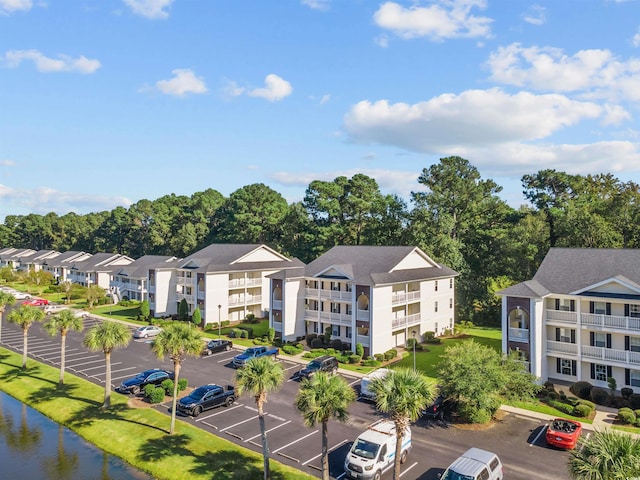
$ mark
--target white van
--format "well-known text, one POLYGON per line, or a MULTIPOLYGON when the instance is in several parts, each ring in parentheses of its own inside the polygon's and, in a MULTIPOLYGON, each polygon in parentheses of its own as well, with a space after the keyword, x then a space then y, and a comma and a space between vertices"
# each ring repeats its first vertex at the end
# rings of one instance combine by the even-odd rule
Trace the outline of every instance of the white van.
POLYGON ((501 462, 496 454, 488 451, 477 448, 471 448, 454 461, 440 477, 441 480, 503 480, 503 467, 501 462))
POLYGON ((389 369, 385 368, 380 368, 363 377, 361 381, 360 397, 366 400, 375 401, 375 395, 370 389, 369 391, 369 386, 374 379, 379 378, 383 378, 389 373, 389 369))
MULTIPOLYGON (((371 426, 356 439, 346 457, 344 465, 346 476, 353 479, 380 480, 384 472, 393 468, 395 455, 396 441, 396 431, 394 422, 387 420, 381 420, 371 426)), ((411 439, 411 431, 408 427, 402 438, 401 463, 405 462, 412 446, 411 439)))

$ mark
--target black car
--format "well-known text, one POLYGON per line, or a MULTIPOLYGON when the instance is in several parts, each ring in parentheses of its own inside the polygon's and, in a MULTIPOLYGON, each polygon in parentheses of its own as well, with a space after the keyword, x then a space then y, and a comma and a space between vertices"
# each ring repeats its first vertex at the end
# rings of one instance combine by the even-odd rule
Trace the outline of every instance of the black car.
POLYGON ((165 380, 174 378, 174 373, 161 369, 150 369, 142 372, 133 377, 122 382, 118 391, 131 393, 135 395, 142 391, 146 385, 151 384, 158 386, 165 380))
POLYGON ((336 358, 332 356, 322 356, 316 358, 309 363, 306 367, 299 372, 299 378, 309 378, 317 372, 321 371, 333 374, 337 373, 338 369, 338 362, 336 358))
POLYGON ((422 411, 422 416, 428 418, 443 420, 445 416, 450 416, 456 407, 456 403, 453 399, 444 397, 443 395, 439 395, 434 402, 422 411))
POLYGON ((229 385, 225 388, 216 384, 207 384, 199 387, 192 391, 189 395, 182 398, 177 402, 177 411, 183 414, 189 415, 196 417, 204 411, 221 405, 230 406, 235 402, 235 391, 233 386, 229 385))
POLYGON ((203 355, 211 355, 211 354, 225 351, 229 351, 233 347, 233 343, 228 340, 218 339, 220 340, 212 340, 208 342, 205 346, 203 350, 203 355))

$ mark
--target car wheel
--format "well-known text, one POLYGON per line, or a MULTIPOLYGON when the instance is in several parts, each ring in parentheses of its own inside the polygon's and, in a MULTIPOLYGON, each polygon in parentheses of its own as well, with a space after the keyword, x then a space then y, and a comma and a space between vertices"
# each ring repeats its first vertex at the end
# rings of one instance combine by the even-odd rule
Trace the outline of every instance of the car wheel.
POLYGON ((208 356, 212 355, 211 349, 210 351, 209 348, 206 352, 207 357, 208 356))
POLYGON ((199 416, 202 412, 202 408, 200 406, 196 406, 193 411, 192 416, 195 417, 199 416))
POLYGON ((140 391, 140 387, 136 386, 135 386, 130 389, 130 390, 133 395, 137 395, 140 391))
POLYGON ((406 450, 402 452, 400 459, 400 463, 403 464, 406 462, 407 456, 408 455, 406 450))
POLYGON ((381 480, 381 472, 379 471, 377 471, 374 476, 373 479, 376 480, 381 480))
POLYGON ((233 396, 229 396, 231 397, 227 397, 227 399, 225 400, 225 404, 228 408, 229 407, 233 404, 235 399, 234 398, 233 396))
POLYGON ((225 346, 225 351, 228 351, 232 348, 228 345, 225 346))
POLYGON ((333 374, 331 375, 336 375, 338 372, 338 368, 337 366, 333 368, 331 372, 333 374))
POLYGON ((145 333, 143 337, 144 339, 148 338, 148 334, 145 333))

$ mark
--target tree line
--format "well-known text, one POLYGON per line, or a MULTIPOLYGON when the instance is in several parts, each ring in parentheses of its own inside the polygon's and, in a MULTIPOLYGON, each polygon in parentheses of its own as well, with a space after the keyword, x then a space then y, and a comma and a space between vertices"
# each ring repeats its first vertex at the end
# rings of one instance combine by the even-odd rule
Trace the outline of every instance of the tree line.
POLYGON ((418 175, 416 189, 407 201, 396 195, 383 195, 375 179, 363 174, 340 176, 331 181, 314 180, 308 186, 302 201, 290 203, 278 192, 261 183, 243 186, 226 197, 212 188, 189 196, 171 194, 152 200, 143 199, 126 208, 120 206, 108 211, 85 214, 8 215, 0 228, 0 246, 7 247, 120 253, 135 258, 148 254, 184 257, 212 243, 264 243, 287 255, 308 263, 336 245, 416 245, 439 262, 459 271, 456 295, 457 320, 470 320, 477 324, 499 324, 499 301, 494 294, 498 289, 532 277, 550 247, 635 248, 640 247, 640 186, 633 182, 622 182, 611 174, 573 175, 549 169, 522 176, 523 205, 514 209, 498 196, 503 188, 491 179, 483 179, 476 167, 464 158, 454 156, 441 159, 418 175))

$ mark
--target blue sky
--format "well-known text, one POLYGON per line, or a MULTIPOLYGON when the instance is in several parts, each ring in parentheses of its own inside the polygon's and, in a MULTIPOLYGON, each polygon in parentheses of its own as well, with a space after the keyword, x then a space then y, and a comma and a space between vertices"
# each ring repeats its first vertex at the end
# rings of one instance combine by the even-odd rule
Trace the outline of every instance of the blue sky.
POLYGON ((362 173, 377 179, 383 193, 395 193, 408 200, 411 191, 419 190, 418 174, 444 156, 459 155, 469 160, 482 174, 505 188, 501 197, 514 206, 524 203, 520 177, 547 167, 576 174, 612 173, 621 180, 640 182, 639 124, 640 88, 640 2, 636 0, 439 0, 433 1, 297 0, 0 0, 0 220, 9 215, 102 211, 169 194, 188 195, 211 187, 225 195, 253 182, 267 184, 291 202, 301 200, 309 182, 362 173))

